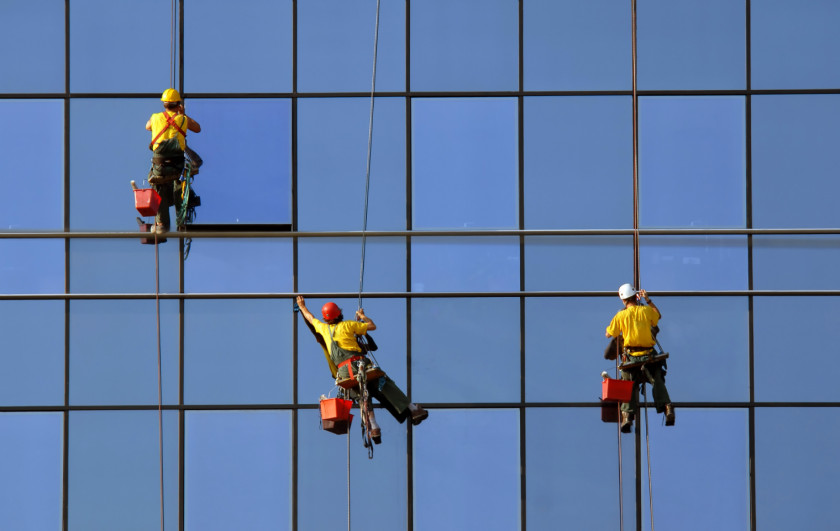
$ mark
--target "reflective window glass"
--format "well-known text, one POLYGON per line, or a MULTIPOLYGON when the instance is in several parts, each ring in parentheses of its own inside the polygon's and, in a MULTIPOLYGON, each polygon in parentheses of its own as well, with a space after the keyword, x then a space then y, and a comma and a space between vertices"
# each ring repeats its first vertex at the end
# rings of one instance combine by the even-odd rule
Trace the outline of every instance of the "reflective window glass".
POLYGON ((201 205, 196 211, 195 224, 237 223, 262 224, 291 223, 291 104, 289 99, 189 99, 185 102, 187 113, 201 125, 201 133, 188 135, 190 147, 200 154, 204 162, 194 182, 195 189, 201 198, 201 205))
POLYGON ((144 127, 150 116, 163 108, 158 100, 138 99, 71 99, 70 104, 70 226, 72 230, 137 230, 137 212, 134 208, 134 197, 129 181, 135 180, 139 188, 149 187, 144 182, 150 169, 151 152, 147 149, 152 136, 144 127))
POLYGON ((525 397, 528 402, 575 402, 592 401, 600 396, 601 386, 598 374, 605 370, 614 375, 615 362, 603 359, 603 353, 609 342, 605 335, 605 330, 614 314, 622 307, 618 297, 582 298, 578 297, 544 298, 526 298, 525 311, 525 397))
POLYGON ((753 240, 754 289, 794 289, 813 290, 840 289, 837 272, 840 261, 840 235, 799 235, 797 236, 755 236, 753 240))
POLYGON ((570 0, 529 0, 523 4, 524 18, 524 76, 525 90, 615 90, 630 89, 632 79, 630 55, 631 51, 631 12, 628 6, 607 0, 592 0, 585 2, 570 0))
MULTIPOLYGON (((379 348, 374 355, 380 366, 403 392, 407 392, 406 363, 406 304, 404 300, 398 299, 368 298, 363 300, 363 307, 367 316, 371 318, 377 326, 376 330, 370 333, 379 348)), ((310 330, 300 316, 297 320, 298 326, 298 403, 315 403, 320 395, 326 394, 335 386, 323 350, 310 330)), ((322 321, 321 308, 327 301, 333 301, 341 307, 346 319, 353 319, 354 312, 358 307, 358 298, 342 299, 338 298, 326 299, 314 298, 306 298, 306 305, 316 318, 322 321)))
POLYGON ((614 498, 618 481, 618 464, 615 435, 616 424, 601 422, 600 408, 529 408, 526 413, 527 524, 529 529, 554 529, 560 521, 564 529, 616 529, 620 524, 619 504, 606 501, 614 498), (558 429, 571 426, 575 429, 562 429, 562 436, 558 436, 558 429))
POLYGON ((64 403, 64 301, 0 301, 0 335, 3 339, 3 353, 0 357, 3 361, 3 369, 0 373, 0 406, 60 405, 64 403))
POLYGON ((541 236, 525 238, 525 287, 527 291, 598 290, 614 291, 617 279, 632 278, 633 254, 633 246, 632 237, 626 236, 541 236))
MULTIPOLYGON (((360 238, 310 238, 299 240, 299 256, 298 287, 299 291, 324 292, 358 292, 360 283, 362 244, 360 238)), ((405 274, 406 244, 403 238, 365 238, 364 291, 405 291, 405 274)))
POLYGON ((413 433, 414 479, 414 529, 480 529, 507 530, 520 529, 520 478, 519 417, 518 410, 487 409, 483 410, 442 410, 434 412, 434 421, 419 427, 413 433), (463 498, 452 493, 473 493, 481 496, 479 511, 474 504, 465 503, 463 498), (492 478, 488 474, 488 465, 492 470, 492 478), (488 481, 492 481, 492 488, 488 488, 488 481))
MULTIPOLYGON (((335 99, 318 98, 298 100, 298 163, 297 178, 298 226, 299 230, 361 230, 364 222, 368 135, 370 99, 356 98, 335 99)), ((371 230, 400 230, 406 228, 406 184, 405 99, 378 97, 375 101, 367 221, 367 228, 371 230)))
MULTIPOLYGON (((75 238, 70 241, 70 288, 72 293, 145 293, 154 294, 156 282, 155 275, 155 245, 143 245, 140 239, 87 239, 75 238)), ((159 288, 161 293, 178 292, 178 242, 173 238, 158 246, 159 276, 159 288)))
POLYGON ((4 472, 0 476, 0 513, 3 527, 7 529, 25 530, 62 529, 63 477, 63 413, 1 413, 0 418, 0 469, 4 472))
POLYGON ((246 300, 225 299, 221 300, 185 300, 184 345, 184 398, 187 403, 224 404, 259 403, 290 403, 292 399, 292 322, 288 302, 283 300, 250 299, 246 300))
POLYGON ((837 352, 836 331, 840 329, 840 311, 838 307, 839 297, 755 297, 754 302, 755 396, 757 401, 776 402, 840 401, 840 391, 832 371, 816 369, 833 365, 837 352), (807 367, 812 368, 807 374, 807 378, 791 378, 789 367, 791 356, 807 358, 807 367))
POLYGON ((582 97, 530 97, 525 99, 524 138, 525 142, 524 189, 525 228, 536 229, 569 228, 577 229, 602 228, 631 228, 633 222, 632 203, 632 99, 622 96, 609 97, 586 96, 582 97))
POLYGON ((185 529, 197 529, 211 531, 225 531, 233 529, 263 529, 282 530, 291 529, 291 490, 292 464, 290 459, 292 442, 291 413, 287 411, 191 411, 186 413, 185 428, 184 487, 184 514, 185 529))
POLYGON ((415 91, 454 90, 517 90, 518 84, 518 4, 507 0, 485 0, 479 9, 473 0, 428 0, 411 3, 411 89, 415 91))
MULTIPOLYGON (((659 416, 652 407, 648 413, 651 475, 653 479, 653 512, 656 526, 662 529, 701 531, 713 529, 742 530, 750 529, 749 520, 750 502, 748 436, 748 414, 746 409, 702 409, 676 408, 677 424, 673 427, 664 427, 659 416), (688 489, 693 495, 685 495, 688 489)), ((645 477, 642 492, 642 507, 649 508, 647 481, 645 477)), ((643 529, 650 527, 648 510, 642 510, 643 529)), ((648 464, 642 448, 642 469, 646 471, 648 464)), ((631 438, 624 435, 624 441, 632 445, 631 438)), ((631 477, 625 476, 624 481, 632 481, 631 477)))
POLYGON ((60 239, 0 239, 0 268, 3 273, 0 277, 0 293, 23 293, 52 294, 64 292, 64 241, 60 239))
POLYGON ((830 1, 791 2, 786 0, 750 0, 751 28, 751 60, 752 72, 751 83, 753 89, 836 88, 840 83, 840 57, 836 52, 840 43, 840 36, 836 30, 840 14, 840 4, 830 1))
POLYGON ((744 0, 710 0, 702 2, 670 2, 666 0, 644 0, 638 3, 637 14, 638 58, 638 89, 698 90, 703 89, 744 89, 746 82, 746 10, 744 0))
POLYGON ((412 99, 412 166, 413 228, 418 229, 449 228, 475 229, 480 228, 517 228, 518 205, 517 104, 514 98, 446 98, 442 99, 412 99))
POLYGON ((713 290, 742 290, 748 288, 747 241, 746 236, 641 236, 640 241, 640 273, 642 281, 640 287, 651 291, 662 290, 686 290, 690 291, 713 290))
POLYGON ((836 199, 840 193, 840 180, 836 179, 837 167, 836 147, 840 142, 840 95, 762 95, 752 97, 752 216, 753 226, 759 228, 840 227, 840 211, 836 207, 836 199))
POLYGON ((185 263, 185 291, 192 293, 200 292, 247 293, 276 292, 292 292, 292 243, 290 239, 212 239, 202 238, 192 240, 189 256, 185 263))
MULTIPOLYGON (((372 78, 374 37, 377 0, 348 3, 341 0, 317 0, 300 3, 297 7, 298 68, 297 73, 298 90, 302 92, 349 91, 370 91, 372 78)), ((380 3, 376 80, 376 91, 402 91, 405 87, 405 2, 398 0, 387 0, 380 3)))
POLYGON ((764 530, 781 531, 792 529, 831 529, 836 526, 837 496, 832 486, 835 478, 840 477, 840 462, 837 458, 837 450, 840 446, 840 408, 820 408, 785 407, 779 408, 757 408, 755 424, 756 440, 755 452, 756 470, 756 528, 764 530))
POLYGON ((204 0, 200 2, 185 2, 184 55, 184 69, 185 89, 190 92, 290 92, 292 88, 292 0, 240 0, 232 10, 230 3, 224 0, 204 0))
MULTIPOLYGON (((155 300, 72 300, 70 306, 70 400, 73 405, 153 404, 158 403, 156 313, 155 300)), ((178 301, 162 300, 160 304, 161 349, 163 402, 169 404, 178 402, 179 369, 178 352, 178 301)))
POLYGON ((0 20, 0 50, 14 50, 14 53, 0 54, 0 69, 4 74, 0 80, 0 93, 64 92, 65 84, 65 3, 61 0, 8 0, 3 3, 2 16, 0 20), (33 35, 37 35, 38 45, 33 45, 33 35))
MULTIPOLYGON (((150 0, 142 2, 115 2, 108 0, 89 0, 82 2, 68 2, 70 23, 70 91, 79 93, 132 92, 161 92, 171 84, 171 50, 172 4, 170 0, 150 0)), ((101 128, 108 127, 110 115, 101 111, 95 115, 101 128)), ((120 135, 112 134, 119 139, 120 135)))
POLYGON ((514 237, 440 238, 432 237, 412 238, 411 291, 418 292, 432 292, 439 291, 456 292, 479 291, 519 291, 519 246, 518 239, 514 237))
POLYGON ((418 402, 518 402, 520 398, 520 365, 519 300, 515 298, 423 299, 412 299, 411 338, 412 364, 412 399, 418 402), (508 323, 506 327, 491 333, 488 329, 488 320, 498 323, 508 323))
MULTIPOLYGON (((160 528, 161 516, 159 422, 157 411, 72 411, 69 418, 69 464, 68 511, 69 529, 117 529, 129 531, 143 531, 160 528)), ((166 529, 177 529, 179 517, 178 452, 178 412, 165 411, 163 416, 164 512, 166 529)))
MULTIPOLYGON (((382 444, 374 447, 374 459, 369 459, 358 433, 359 411, 354 405, 349 439, 350 465, 350 527, 354 529, 367 529, 373 524, 370 510, 362 510, 369 495, 375 494, 375 527, 384 530, 406 529, 407 513, 406 424, 400 425, 384 409, 376 409, 376 419, 382 430, 382 444)), ((337 435, 321 429, 317 410, 301 410, 298 417, 298 530, 303 531, 319 531, 335 528, 340 515, 347 521, 347 495, 337 495, 339 490, 346 494, 347 483, 348 435, 337 435), (324 484, 311 478, 330 478, 333 495, 329 501, 330 510, 324 510, 324 484)))
POLYGON ((746 199, 745 110, 743 97, 727 96, 708 96, 682 97, 640 97, 639 108, 639 179, 640 225, 646 227, 744 227, 746 220, 746 199))
MULTIPOLYGON (((64 135, 64 106, 61 100, 0 100, 0 121, 9 125, 0 132, 0 175, 4 175, 3 192, 0 196, 0 230, 46 229, 59 230, 63 229, 64 135)), ((0 65, 5 54, 0 54, 0 65)), ((0 30, 0 42, 4 38, 0 30)))

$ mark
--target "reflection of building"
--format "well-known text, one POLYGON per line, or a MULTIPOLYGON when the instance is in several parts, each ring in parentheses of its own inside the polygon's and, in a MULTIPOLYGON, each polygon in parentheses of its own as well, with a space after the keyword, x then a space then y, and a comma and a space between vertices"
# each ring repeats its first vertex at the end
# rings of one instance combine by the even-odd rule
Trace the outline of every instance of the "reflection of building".
MULTIPOLYGON (((634 277, 633 110, 630 2, 485 1, 444 0, 384 1, 382 9, 366 261, 364 306, 379 325, 380 363, 433 414, 414 431, 384 420, 384 441, 371 462, 353 440, 353 528, 365 528, 371 490, 382 529, 493 529, 614 528, 619 517, 615 426, 600 423, 596 409, 604 326, 617 306, 614 289, 634 277)), ((830 370, 838 321, 836 163, 840 101, 834 21, 840 8, 824 3, 714 1, 688 5, 642 0, 638 8, 639 277, 664 312, 662 342, 672 354, 669 385, 679 408, 674 430, 650 423, 655 520, 662 528, 745 529, 827 528, 834 498, 826 480, 840 472, 835 455, 840 400, 830 370)), ((228 232, 209 239, 198 233, 182 269, 176 238, 160 247, 165 501, 167 529, 321 529, 346 519, 344 439, 319 431, 314 403, 330 386, 318 349, 290 311, 295 292, 356 307, 375 2, 288 2, 178 2, 177 84, 205 131, 190 139, 206 159, 196 185, 204 202, 196 220, 228 232)), ((149 529, 159 525, 158 431, 153 248, 119 235, 135 230, 128 180, 142 175, 148 162, 143 124, 170 78, 168 4, 39 0, 4 4, 0 88, 2 204, 0 211, 0 328, 4 342, 0 380, 0 528, 149 529), (81 238, 92 230, 110 237, 81 238)), ((635 500, 633 438, 623 438, 625 525, 647 515, 647 499, 635 500)))

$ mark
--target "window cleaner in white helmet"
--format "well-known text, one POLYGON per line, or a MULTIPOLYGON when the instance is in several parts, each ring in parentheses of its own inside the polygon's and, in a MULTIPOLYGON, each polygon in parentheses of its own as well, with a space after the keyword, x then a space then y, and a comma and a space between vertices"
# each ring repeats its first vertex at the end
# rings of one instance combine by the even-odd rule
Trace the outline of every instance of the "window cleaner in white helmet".
MULTIPOLYGON (((663 361, 653 361, 656 342, 653 327, 657 327, 661 314, 657 306, 653 303, 645 290, 636 291, 632 284, 624 284, 619 287, 618 293, 625 307, 615 315, 606 329, 606 337, 617 337, 621 335, 623 339, 623 359, 629 364, 640 364, 627 370, 621 370, 621 379, 651 383, 654 402, 657 412, 664 413, 666 426, 672 426, 675 422, 675 413, 665 383, 666 370, 663 361), (639 299, 644 299, 648 306, 641 304, 639 299)), ((638 385, 634 385, 631 402, 621 404, 621 431, 628 434, 632 429, 632 422, 638 410, 638 385)))

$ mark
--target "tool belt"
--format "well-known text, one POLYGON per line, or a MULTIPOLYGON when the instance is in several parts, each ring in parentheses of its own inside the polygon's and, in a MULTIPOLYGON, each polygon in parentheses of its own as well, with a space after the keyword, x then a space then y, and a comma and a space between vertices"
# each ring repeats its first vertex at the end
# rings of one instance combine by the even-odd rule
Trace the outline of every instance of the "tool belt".
MULTIPOLYGON (((648 347, 644 347, 626 346, 625 351, 629 353, 641 353, 653 350, 655 348, 652 346, 648 347)), ((630 354, 633 355, 642 355, 640 354, 630 354)))
POLYGON ((359 356, 354 356, 338 364, 339 369, 344 366, 347 366, 349 378, 356 379, 353 372, 352 367, 352 363, 358 360, 363 359, 367 360, 363 355, 357 355, 359 356))

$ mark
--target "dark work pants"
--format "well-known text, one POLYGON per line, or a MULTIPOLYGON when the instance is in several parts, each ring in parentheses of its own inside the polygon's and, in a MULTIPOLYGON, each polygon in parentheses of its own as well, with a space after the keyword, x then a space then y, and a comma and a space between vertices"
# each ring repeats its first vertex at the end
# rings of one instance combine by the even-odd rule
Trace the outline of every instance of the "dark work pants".
POLYGON ((639 387, 640 383, 651 383, 654 404, 657 412, 663 412, 666 405, 671 403, 670 397, 665 384, 665 376, 661 362, 646 365, 647 371, 650 375, 650 379, 641 366, 625 371, 620 371, 621 380, 630 380, 634 381, 633 391, 631 401, 626 403, 622 403, 620 407, 622 412, 631 412, 635 414, 638 410, 639 392, 639 387))

